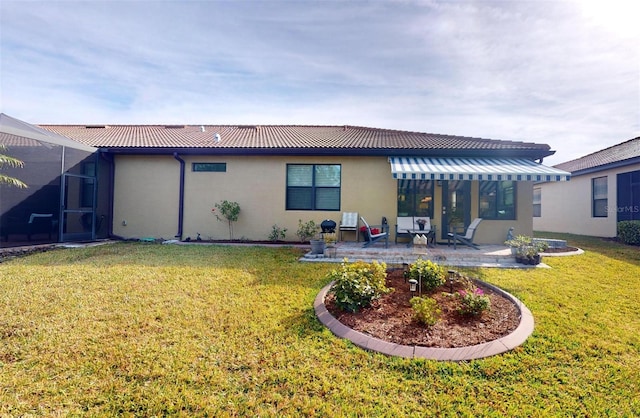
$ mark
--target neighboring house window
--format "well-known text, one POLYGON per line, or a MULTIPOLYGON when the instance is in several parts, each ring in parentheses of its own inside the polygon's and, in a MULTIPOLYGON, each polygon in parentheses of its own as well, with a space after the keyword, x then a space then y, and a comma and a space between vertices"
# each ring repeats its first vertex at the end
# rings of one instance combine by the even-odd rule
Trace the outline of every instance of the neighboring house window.
POLYGON ((340 210, 341 174, 341 165, 302 164, 287 164, 287 185, 286 210, 340 210))
POLYGON ((607 197, 608 193, 607 181, 607 177, 592 178, 592 217, 607 217, 607 209, 608 201, 607 197))
POLYGON ((541 188, 537 187, 539 188, 534 188, 533 193, 533 217, 541 217, 541 188))
POLYGON ((226 172, 226 163, 192 163, 192 172, 226 172))
POLYGON ((501 220, 515 220, 516 209, 515 205, 516 181, 480 181, 479 208, 479 216, 484 219, 501 220))
POLYGON ((407 216, 421 216, 433 218, 434 208, 434 185, 435 181, 429 180, 398 180, 397 198, 398 202, 397 209, 398 216, 404 217, 407 216))

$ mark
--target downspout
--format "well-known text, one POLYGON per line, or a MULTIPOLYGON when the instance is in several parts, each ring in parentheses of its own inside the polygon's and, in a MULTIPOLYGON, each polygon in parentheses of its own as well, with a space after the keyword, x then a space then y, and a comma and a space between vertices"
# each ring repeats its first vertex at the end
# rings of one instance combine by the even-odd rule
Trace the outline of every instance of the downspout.
POLYGON ((185 161, 179 157, 178 153, 174 151, 173 156, 180 164, 180 178, 178 218, 178 231, 175 236, 178 240, 182 240, 183 230, 184 206, 184 195, 185 173, 185 161))

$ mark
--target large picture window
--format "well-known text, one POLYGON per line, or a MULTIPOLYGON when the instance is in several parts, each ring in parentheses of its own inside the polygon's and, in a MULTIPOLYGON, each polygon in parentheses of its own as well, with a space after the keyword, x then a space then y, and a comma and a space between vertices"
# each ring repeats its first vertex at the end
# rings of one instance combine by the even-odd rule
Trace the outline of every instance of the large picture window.
POLYGON ((341 172, 341 165, 302 164, 287 164, 287 185, 286 210, 323 210, 336 211, 340 210, 341 172))
POLYGON ((607 177, 592 178, 592 217, 607 217, 608 195, 607 177))
POLYGON ((497 220, 516 220, 516 215, 515 197, 516 195, 516 182, 512 181, 480 181, 479 206, 479 216, 484 219, 497 220))
POLYGON ((397 212, 399 217, 414 216, 433 217, 433 209, 434 205, 433 198, 434 181, 428 180, 398 180, 398 186, 397 197, 398 201, 397 212))

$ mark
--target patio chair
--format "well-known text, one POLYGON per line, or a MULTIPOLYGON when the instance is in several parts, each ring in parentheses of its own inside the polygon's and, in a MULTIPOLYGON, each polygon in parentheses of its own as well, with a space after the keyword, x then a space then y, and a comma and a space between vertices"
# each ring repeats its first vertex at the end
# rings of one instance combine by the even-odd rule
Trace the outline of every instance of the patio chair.
POLYGON ((358 216, 358 212, 343 212, 341 221, 339 227, 340 237, 340 241, 342 241, 342 235, 343 231, 351 231, 355 232, 356 236, 356 242, 359 241, 358 216))
POLYGON ((385 248, 388 248, 388 232, 384 231, 381 225, 380 233, 372 234, 372 228, 366 221, 362 216, 360 218, 365 227, 367 231, 367 239, 362 247, 368 247, 378 241, 384 239, 385 243, 385 248))
POLYGON ((454 249, 457 249, 457 242, 464 244, 477 250, 481 249, 473 241, 477 227, 482 220, 482 218, 475 218, 467 228, 465 235, 460 235, 456 232, 448 233, 448 238, 453 239, 454 249))

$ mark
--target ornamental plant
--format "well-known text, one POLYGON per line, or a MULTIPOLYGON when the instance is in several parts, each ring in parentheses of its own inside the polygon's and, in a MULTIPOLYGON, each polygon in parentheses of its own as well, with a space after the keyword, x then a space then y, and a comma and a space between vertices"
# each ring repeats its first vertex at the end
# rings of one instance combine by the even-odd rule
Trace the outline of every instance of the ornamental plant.
POLYGON ((443 267, 429 260, 424 260, 420 258, 409 266, 409 279, 414 279, 421 283, 422 289, 425 291, 430 291, 445 283, 445 272, 443 267))
POLYGON ((270 241, 275 242, 282 240, 284 240, 286 236, 287 228, 282 228, 277 225, 277 224, 273 224, 271 232, 268 237, 270 241))
POLYGON ((371 305, 372 301, 379 298, 384 294, 391 292, 394 289, 386 287, 386 264, 375 261, 371 263, 360 261, 349 263, 347 259, 344 259, 339 270, 333 270, 327 275, 327 279, 335 282, 330 291, 335 295, 335 304, 343 310, 350 312, 357 312, 360 308, 365 308, 371 305))
POLYGON ((414 297, 409 301, 414 311, 414 315, 417 320, 428 327, 435 325, 441 316, 442 312, 438 305, 437 301, 432 298, 414 297))
POLYGON ((477 316, 486 310, 490 309, 490 300, 488 296, 485 295, 481 288, 476 288, 473 290, 461 290, 456 294, 460 301, 460 306, 458 310, 459 313, 466 316, 477 316))
POLYGON ((233 222, 236 222, 238 219, 240 211, 240 205, 236 202, 232 202, 225 200, 215 204, 212 211, 218 220, 219 221, 227 220, 228 224, 230 241, 234 239, 233 230, 233 222), (219 212, 215 212, 217 208, 219 212))
POLYGON ((305 223, 303 223, 301 219, 299 219, 298 228, 296 235, 300 238, 300 242, 304 242, 310 239, 315 236, 318 231, 319 226, 312 220, 305 223))

